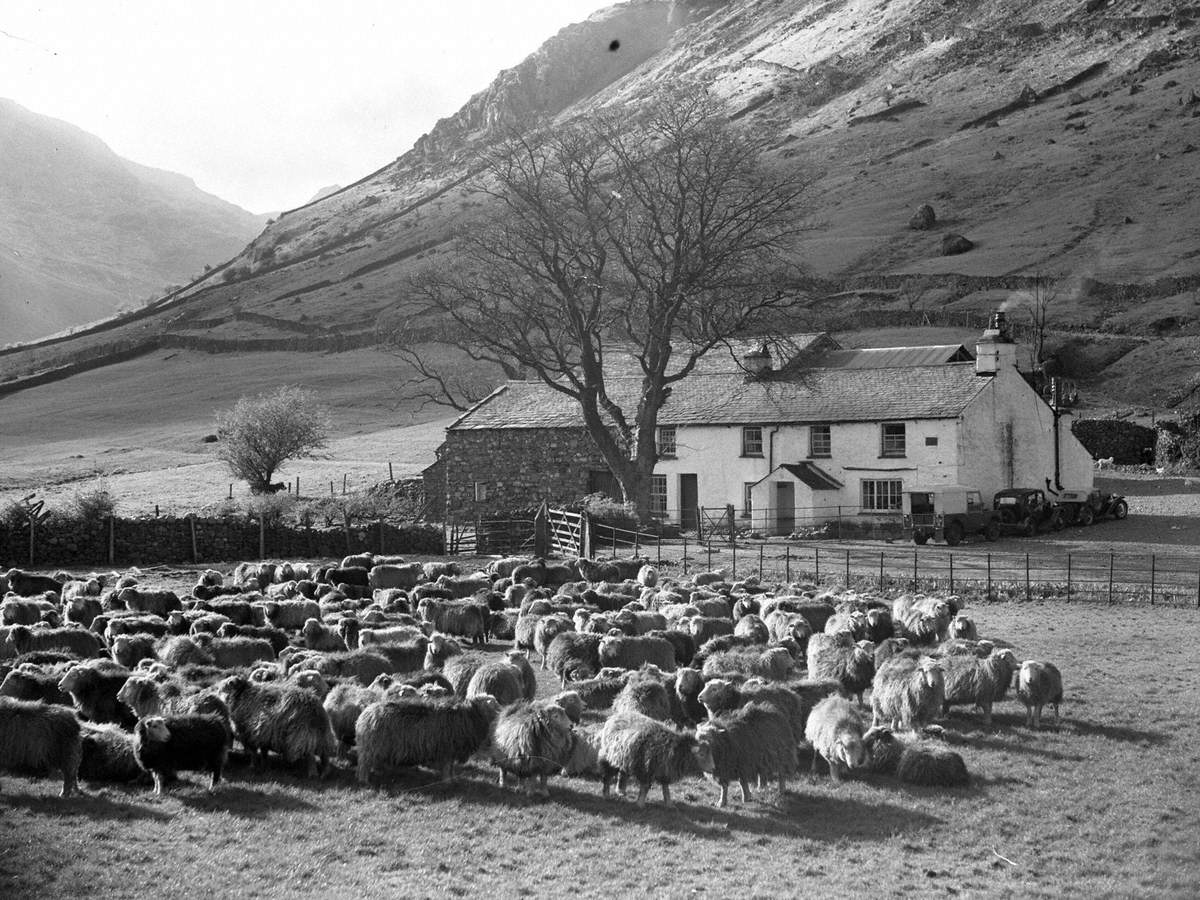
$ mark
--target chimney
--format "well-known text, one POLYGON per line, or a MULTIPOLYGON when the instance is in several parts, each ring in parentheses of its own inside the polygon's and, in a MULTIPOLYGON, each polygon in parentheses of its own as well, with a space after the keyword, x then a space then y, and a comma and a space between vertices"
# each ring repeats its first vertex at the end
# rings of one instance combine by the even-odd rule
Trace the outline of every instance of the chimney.
POLYGON ((754 350, 745 354, 742 360, 743 368, 753 377, 758 377, 771 371, 772 367, 771 355, 765 342, 754 350))
POLYGON ((976 374, 993 376, 1006 369, 1016 367, 1016 346, 1012 338, 1005 313, 1000 309, 991 315, 988 325, 976 345, 976 374))

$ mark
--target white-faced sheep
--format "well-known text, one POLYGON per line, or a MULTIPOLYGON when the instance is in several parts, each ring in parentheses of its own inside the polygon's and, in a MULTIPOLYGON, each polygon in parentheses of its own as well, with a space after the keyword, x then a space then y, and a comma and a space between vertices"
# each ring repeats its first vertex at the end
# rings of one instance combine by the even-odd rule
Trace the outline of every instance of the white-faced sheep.
POLYGON ((927 787, 962 787, 970 785, 970 777, 964 760, 960 755, 939 744, 905 735, 897 735, 889 728, 873 727, 864 736, 869 770, 874 773, 896 775, 902 782, 927 787))
POLYGON ((283 600, 279 601, 269 601, 262 604, 266 619, 274 627, 288 631, 297 631, 303 628, 304 623, 310 618, 321 619, 321 609, 319 603, 312 600, 283 600))
POLYGON ((827 620, 823 633, 827 635, 836 635, 843 632, 848 632, 855 642, 866 639, 868 628, 868 622, 865 610, 855 609, 851 609, 838 612, 827 620))
POLYGON ((90 628, 96 617, 102 613, 102 606, 97 598, 89 596, 83 597, 73 597, 68 601, 64 601, 64 617, 67 623, 80 625, 85 628, 90 628))
POLYGON ((164 618, 172 611, 182 609, 181 599, 171 590, 153 591, 133 587, 120 590, 116 597, 128 609, 135 612, 157 615, 164 618))
POLYGON ((323 623, 320 619, 313 617, 306 621, 300 632, 301 639, 305 647, 312 650, 327 652, 347 651, 346 643, 339 634, 323 623))
POLYGON ((44 613, 57 613, 56 605, 43 598, 27 599, 16 597, 10 597, 0 602, 0 617, 5 625, 33 625, 43 621, 44 613))
POLYGON ((9 637, 17 654, 24 654, 36 651, 49 650, 58 650, 74 654, 81 658, 95 657, 103 654, 105 649, 100 636, 89 630, 78 627, 50 628, 32 628, 22 625, 14 625, 9 628, 9 637))
POLYGON ((693 638, 697 646, 702 646, 710 640, 719 636, 734 635, 734 625, 731 619, 699 615, 681 621, 681 625, 686 624, 687 631, 693 638))
POLYGON ((129 676, 129 670, 108 660, 97 660, 75 665, 68 669, 59 682, 59 689, 69 694, 81 717, 89 721, 98 723, 111 722, 128 727, 133 724, 133 718, 125 707, 117 699, 118 693, 129 676))
POLYGON ((778 779, 781 796, 786 791, 786 778, 795 771, 797 764, 797 739, 786 718, 774 707, 761 703, 750 703, 733 711, 721 714, 698 726, 697 738, 710 746, 714 767, 709 776, 720 785, 719 807, 728 806, 728 788, 732 781, 740 784, 743 802, 750 802, 750 782, 757 777, 761 781, 774 777, 778 779))
POLYGON ((768 639, 772 641, 779 641, 787 639, 794 640, 802 649, 806 649, 808 641, 813 633, 811 626, 802 614, 782 610, 774 610, 764 619, 768 632, 768 639))
POLYGON ((44 771, 61 770, 63 774, 62 796, 67 796, 76 789, 78 772, 81 759, 81 726, 73 711, 67 708, 5 697, 0 697, 0 769, 44 771))
POLYGON ((976 626, 973 620, 965 614, 960 612, 951 620, 949 628, 949 637, 974 641, 979 640, 976 626))
POLYGON ((1053 708, 1055 726, 1059 721, 1059 708, 1062 701, 1063 691, 1062 677, 1058 668, 1051 663, 1035 660, 1026 660, 1021 665, 1017 680, 1017 697, 1027 710, 1026 725, 1039 730, 1043 706, 1049 705, 1053 708))
POLYGON ((114 662, 127 668, 132 668, 144 659, 157 660, 156 640, 153 636, 146 634, 123 634, 115 637, 110 644, 110 653, 114 662))
POLYGON ((740 636, 747 637, 761 644, 766 644, 770 638, 770 633, 764 621, 758 616, 754 614, 747 614, 738 619, 734 627, 734 634, 740 636))
POLYGON ((192 637, 180 635, 172 637, 159 644, 157 649, 159 659, 167 666, 173 670, 185 665, 213 665, 213 656, 198 645, 192 637))
POLYGON ((942 658, 941 663, 944 673, 943 713, 947 713, 953 705, 972 705, 982 711, 984 726, 990 726, 992 706, 999 694, 1006 690, 1018 665, 1011 649, 994 650, 987 658, 981 659, 975 656, 951 655, 942 658))
POLYGON ((603 638, 598 647, 598 658, 602 667, 612 667, 636 670, 647 663, 652 663, 668 673, 676 668, 674 647, 670 642, 662 638, 651 636, 631 636, 610 633, 603 638))
POLYGON ((134 753, 139 765, 154 777, 154 793, 162 795, 164 783, 171 780, 177 771, 186 770, 206 771, 212 774, 208 790, 213 790, 219 782, 229 749, 229 737, 225 725, 219 717, 207 715, 184 715, 180 716, 153 716, 139 720, 134 731, 134 753))
POLYGON ((531 779, 537 779, 537 787, 527 786, 532 795, 548 796, 547 777, 558 773, 570 761, 575 742, 571 721, 565 709, 552 701, 540 703, 523 702, 502 710, 495 722, 491 753, 493 762, 500 770, 500 782, 503 787, 509 777, 516 777, 519 789, 525 788, 531 779))
POLYGON ((483 696, 468 699, 417 697, 391 698, 375 703, 364 709, 357 722, 355 740, 358 752, 357 778, 360 783, 376 783, 380 776, 401 767, 422 765, 438 769, 446 779, 453 779, 454 765, 464 763, 487 744, 499 710, 495 697, 483 696))
POLYGON ((945 694, 945 679, 940 661, 909 652, 892 657, 877 670, 872 686, 871 702, 874 725, 886 725, 895 730, 915 730, 930 723, 941 712, 945 694))
POLYGON ((533 642, 534 647, 541 659, 541 667, 544 671, 547 667, 549 647, 557 636, 574 630, 574 624, 567 616, 553 615, 538 618, 535 626, 533 642))
POLYGON ((557 635, 549 644, 546 655, 546 662, 550 670, 557 676, 564 687, 570 682, 593 677, 601 669, 598 651, 602 637, 596 634, 568 631, 557 635))
POLYGON ((417 563, 410 563, 397 565, 376 565, 369 570, 368 577, 368 585, 372 590, 389 589, 412 590, 422 579, 424 574, 421 565, 417 563))
POLYGON ((430 623, 434 629, 445 634, 468 639, 473 643, 481 645, 486 642, 486 616, 488 611, 472 601, 440 601, 425 597, 418 606, 418 612, 423 620, 430 623))
POLYGON ((478 651, 469 651, 449 656, 442 665, 442 673, 450 683, 454 692, 461 697, 466 697, 467 687, 475 673, 484 665, 492 661, 495 657, 478 651))
POLYGON ((815 634, 809 640, 807 650, 807 668, 809 678, 833 678, 839 681, 848 694, 857 698, 861 706, 864 691, 870 687, 875 674, 874 647, 868 640, 857 645, 849 632, 842 631, 835 634, 815 634))
POLYGON ((838 782, 852 769, 861 767, 866 761, 863 739, 865 728, 862 719, 849 700, 839 697, 828 697, 816 705, 809 715, 805 728, 805 738, 812 746, 814 751, 812 768, 815 773, 817 756, 824 758, 829 766, 831 778, 838 782))
POLYGON ((951 603, 944 598, 903 595, 894 602, 892 613, 897 635, 908 638, 914 645, 931 644, 946 638, 951 620, 954 613, 951 603))
POLYGON ((633 712, 609 716, 600 732, 599 758, 602 770, 604 796, 608 797, 613 776, 619 774, 619 786, 623 788, 627 778, 633 778, 639 785, 637 805, 643 807, 652 784, 657 783, 662 787, 664 803, 670 804, 670 784, 685 776, 712 772, 714 767, 712 749, 707 741, 697 739, 694 733, 682 731, 643 715, 633 712))
POLYGON ((269 750, 278 753, 290 764, 304 763, 310 778, 326 768, 329 756, 335 751, 335 741, 327 714, 320 699, 310 692, 292 685, 254 682, 245 676, 234 675, 216 685, 215 692, 228 706, 235 733, 252 757, 259 755, 265 763, 269 750))
POLYGON ((506 652, 504 656, 506 661, 517 668, 521 674, 523 695, 526 700, 533 700, 537 693, 537 676, 525 652, 513 649, 506 652))
MULTIPOLYGON (((337 739, 341 755, 345 756, 354 741, 357 722, 363 710, 373 703, 383 699, 386 687, 378 681, 370 686, 365 686, 354 683, 343 683, 334 686, 324 698, 323 703, 329 718, 334 734, 337 739)), ((390 680, 389 676, 381 676, 390 680)))
POLYGON ((81 729, 81 760, 77 776, 82 780, 121 783, 134 782, 144 777, 144 771, 138 764, 134 751, 133 735, 113 724, 98 725, 84 724, 81 729))
POLYGON ((876 644, 874 656, 875 667, 877 671, 883 664, 894 656, 910 648, 909 641, 905 638, 889 637, 876 644))

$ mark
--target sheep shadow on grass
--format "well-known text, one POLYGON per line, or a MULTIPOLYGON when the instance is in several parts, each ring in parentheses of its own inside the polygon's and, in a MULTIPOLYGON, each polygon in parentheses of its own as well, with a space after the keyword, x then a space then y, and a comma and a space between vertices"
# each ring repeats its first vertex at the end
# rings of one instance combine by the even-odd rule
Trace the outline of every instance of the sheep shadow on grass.
POLYGON ((224 812, 237 818, 256 819, 267 817, 276 812, 310 812, 318 809, 317 805, 304 799, 279 790, 263 790, 262 787, 224 782, 211 793, 204 789, 179 793, 176 797, 185 807, 200 812, 224 812))
POLYGON ((127 795, 123 790, 114 795, 112 788, 107 787, 97 794, 82 793, 68 798, 48 797, 43 795, 6 793, 0 797, 0 804, 26 809, 34 814, 62 818, 82 818, 119 821, 148 820, 164 822, 172 818, 170 813, 134 802, 145 795, 127 795))
MULTIPOLYGON (((1170 743, 1172 737, 1166 733, 1087 721, 1063 719, 1059 726, 1059 730, 1085 737, 1099 737, 1111 741, 1159 746, 1170 743)), ((1047 726, 1043 716, 1043 729, 1052 730, 1054 725, 1047 726)))

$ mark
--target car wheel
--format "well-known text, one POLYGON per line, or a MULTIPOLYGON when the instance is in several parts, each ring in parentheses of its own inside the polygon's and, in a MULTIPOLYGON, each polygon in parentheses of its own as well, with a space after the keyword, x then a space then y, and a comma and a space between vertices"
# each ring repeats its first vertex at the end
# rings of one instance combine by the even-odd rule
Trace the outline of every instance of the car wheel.
POLYGON ((1061 511, 1056 510, 1051 517, 1051 527, 1054 532, 1062 531, 1065 526, 1065 521, 1061 511))
POLYGON ((1113 508, 1113 516, 1118 520, 1126 518, 1128 514, 1128 504, 1124 499, 1117 501, 1113 508))
POLYGON ((944 538, 947 545, 952 546, 956 546, 962 541, 964 534, 964 527, 960 521, 955 520, 946 525, 944 531, 944 538))
POLYGON ((1085 527, 1092 524, 1094 520, 1094 512, 1090 506, 1083 506, 1080 510, 1078 518, 1078 524, 1085 527))
POLYGON ((1001 522, 1005 524, 1016 524, 1018 520, 1017 511, 1009 507, 1002 507, 999 511, 999 517, 1001 522))
POLYGON ((1025 519, 1021 524, 1021 534, 1026 537, 1033 537, 1037 532, 1037 528, 1034 521, 1031 517, 1025 519))
POLYGON ((996 519, 990 519, 986 525, 983 533, 986 540, 990 542, 996 542, 1000 535, 1000 526, 996 519))

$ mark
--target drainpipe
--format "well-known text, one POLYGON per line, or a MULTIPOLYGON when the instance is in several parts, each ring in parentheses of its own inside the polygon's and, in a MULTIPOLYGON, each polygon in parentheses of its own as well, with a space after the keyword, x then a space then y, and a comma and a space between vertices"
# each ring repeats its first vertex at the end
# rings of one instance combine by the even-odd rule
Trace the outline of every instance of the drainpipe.
POLYGON ((1060 421, 1061 415, 1059 409, 1058 384, 1056 380, 1052 382, 1051 405, 1053 420, 1054 464, 1054 483, 1057 491, 1064 490, 1061 482, 1060 421))
POLYGON ((769 434, 768 445, 768 462, 766 475, 769 475, 774 469, 773 459, 774 455, 774 439, 779 430, 779 425, 774 426, 769 434))

